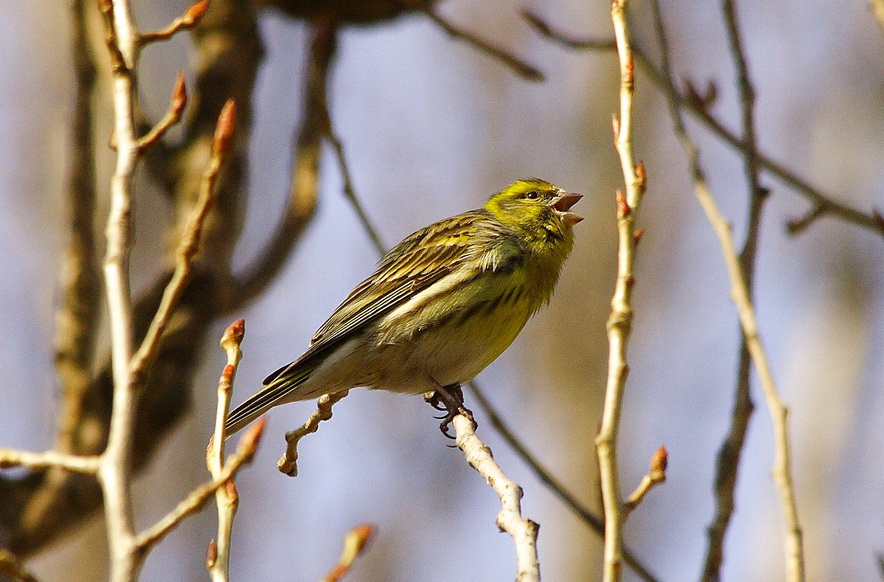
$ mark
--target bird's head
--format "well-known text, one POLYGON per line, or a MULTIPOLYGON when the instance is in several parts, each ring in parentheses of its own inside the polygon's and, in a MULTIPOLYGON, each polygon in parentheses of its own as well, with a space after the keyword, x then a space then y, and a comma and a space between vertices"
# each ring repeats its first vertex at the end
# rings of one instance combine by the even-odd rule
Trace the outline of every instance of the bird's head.
POLYGON ((571 227, 584 219, 569 210, 583 195, 569 193, 548 182, 534 178, 516 181, 491 197, 484 207, 505 225, 520 231, 530 238, 552 242, 569 238, 571 234, 571 227))

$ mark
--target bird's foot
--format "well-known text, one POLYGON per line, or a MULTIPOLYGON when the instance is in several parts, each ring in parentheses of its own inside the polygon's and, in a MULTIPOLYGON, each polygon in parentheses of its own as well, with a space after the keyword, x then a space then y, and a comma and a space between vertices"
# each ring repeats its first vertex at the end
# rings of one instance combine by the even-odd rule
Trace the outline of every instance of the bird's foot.
POLYGON ((458 383, 453 385, 445 386, 438 385, 434 392, 425 396, 425 400, 437 410, 443 411, 447 414, 435 418, 443 421, 440 424, 440 429, 443 435, 450 439, 454 440, 456 437, 450 433, 449 428, 451 423, 456 416, 461 415, 468 419, 471 423, 476 424, 472 412, 464 406, 464 399, 461 387, 458 383))

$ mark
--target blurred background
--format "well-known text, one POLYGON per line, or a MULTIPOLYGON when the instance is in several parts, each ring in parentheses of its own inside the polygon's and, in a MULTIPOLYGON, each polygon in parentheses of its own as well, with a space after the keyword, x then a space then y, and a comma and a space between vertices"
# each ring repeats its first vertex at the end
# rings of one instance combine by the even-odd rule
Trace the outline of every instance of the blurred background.
MULTIPOLYGON (((527 82, 497 61, 449 37, 423 14, 343 31, 330 86, 330 111, 347 153, 357 192, 388 246, 425 224, 474 207, 516 178, 536 176, 586 196, 575 209, 588 219, 577 227, 576 246, 550 306, 536 317, 508 351, 479 377, 480 385, 529 447, 582 501, 601 511, 594 446, 605 382, 607 347, 605 328, 615 271, 614 191, 622 181, 611 134, 611 115, 618 110, 615 53, 568 50, 539 36, 519 14, 529 8, 558 29, 577 36, 612 37, 608 2, 446 0, 438 8, 446 18, 532 63, 547 75, 544 83, 527 82)), ((304 402, 274 409, 258 458, 237 479, 241 503, 234 530, 232 580, 318 580, 337 558, 345 531, 362 521, 376 524, 378 533, 348 579, 398 581, 511 580, 515 571, 512 540, 493 524, 500 505, 494 494, 441 434, 422 398, 358 390, 336 408, 334 419, 300 444, 300 477, 286 478, 274 466, 284 448, 283 433, 306 420, 314 405, 304 402)), ((795 238, 783 226, 808 211, 808 201, 766 173, 762 183, 772 191, 762 220, 755 287, 760 328, 782 397, 790 408, 798 508, 804 527, 808 580, 879 580, 878 556, 884 553, 884 243, 878 233, 826 217, 795 238)), ((626 541, 662 581, 698 579, 713 508, 712 483, 716 452, 729 425, 740 336, 718 245, 694 197, 684 156, 672 133, 664 95, 638 74, 635 155, 647 165, 648 189, 637 225, 645 230, 638 256, 634 326, 620 447, 621 479, 627 492, 637 484, 659 445, 669 450, 668 482, 652 491, 626 524, 626 541)), ((67 12, 48 0, 8 0, 0 10, 0 176, 0 245, 2 341, 0 352, 0 445, 36 450, 52 446, 58 399, 51 346, 61 253, 66 242, 63 195, 73 88, 67 12)), ((884 207, 884 37, 866 1, 813 0, 801 4, 742 2, 738 7, 757 103, 760 150, 839 200, 864 211, 884 207)), ((239 314, 248 325, 233 403, 255 392, 265 375, 300 354, 314 331, 354 285, 371 272, 377 255, 342 191, 342 181, 330 150, 324 152, 319 210, 289 265, 267 293, 239 314)), ((260 249, 285 202, 308 37, 307 26, 268 10, 259 19, 266 52, 255 95, 246 223, 236 260, 243 265, 260 249)), ((783 579, 780 499, 770 477, 774 453, 770 417, 753 381, 755 405, 737 489, 737 511, 727 539, 724 580, 761 581, 783 579)), ((601 540, 555 498, 478 414, 479 432, 506 473, 524 487, 523 514, 540 523, 539 553, 545 581, 596 580, 601 570, 601 540)), ((213 420, 217 379, 225 360, 214 339, 205 351, 191 415, 170 438, 135 487, 139 525, 150 525, 207 476, 203 458, 213 420)), ((674 0, 663 3, 677 75, 702 87, 714 80, 719 97, 711 112, 740 134, 738 93, 720 5, 674 0)), ((147 581, 205 579, 205 548, 215 533, 214 508, 188 520, 152 553, 141 578, 147 581)), ((104 522, 95 518, 75 539, 54 545, 30 564, 41 580, 96 580, 107 576, 104 522)), ((690 120, 714 194, 742 241, 748 197, 741 157, 690 120)), ((164 111, 176 70, 192 73, 192 48, 185 34, 145 52, 139 90, 154 118, 164 111)), ((150 282, 164 247, 160 233, 171 212, 144 176, 138 182, 134 286, 150 282)), ((139 24, 146 29, 164 26, 188 6, 177 0, 160 3, 134 2, 139 24)), ((650 3, 636 0, 631 4, 638 43, 653 55, 650 3)), ((99 88, 98 142, 109 134, 111 112, 106 83, 99 88)), ((111 153, 99 144, 99 193, 106 194, 111 153)), ((231 320, 218 322, 210 336, 217 339, 231 320)))

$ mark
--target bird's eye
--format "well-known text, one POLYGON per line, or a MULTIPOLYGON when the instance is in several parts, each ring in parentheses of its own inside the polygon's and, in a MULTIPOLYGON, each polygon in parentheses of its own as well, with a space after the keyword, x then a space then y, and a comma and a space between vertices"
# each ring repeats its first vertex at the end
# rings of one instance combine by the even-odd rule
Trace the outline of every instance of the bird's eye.
POLYGON ((530 191, 525 194, 525 198, 530 199, 536 199, 539 197, 539 193, 536 191, 530 191))

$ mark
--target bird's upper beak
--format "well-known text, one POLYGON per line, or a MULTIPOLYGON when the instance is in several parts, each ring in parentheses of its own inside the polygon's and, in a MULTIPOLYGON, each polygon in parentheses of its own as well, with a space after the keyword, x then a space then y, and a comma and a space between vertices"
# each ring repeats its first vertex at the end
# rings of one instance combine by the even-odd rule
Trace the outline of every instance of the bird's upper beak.
POLYGON ((571 207, 575 204, 582 198, 582 194, 570 193, 564 193, 556 198, 551 205, 552 208, 559 212, 562 219, 567 226, 573 226, 582 221, 583 217, 569 211, 571 207))

